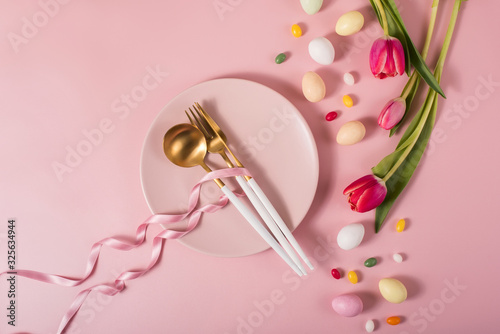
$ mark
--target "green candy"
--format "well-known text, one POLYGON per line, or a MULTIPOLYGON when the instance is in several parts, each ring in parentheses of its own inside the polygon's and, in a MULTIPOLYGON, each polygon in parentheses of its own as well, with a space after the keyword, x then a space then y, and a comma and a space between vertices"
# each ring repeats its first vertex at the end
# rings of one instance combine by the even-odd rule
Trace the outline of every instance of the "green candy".
POLYGON ((275 61, 276 64, 280 64, 285 61, 286 57, 285 53, 281 53, 276 56, 275 61))
POLYGON ((368 267, 372 267, 376 265, 377 263, 377 259, 373 257, 368 259, 364 262, 364 266, 368 267))

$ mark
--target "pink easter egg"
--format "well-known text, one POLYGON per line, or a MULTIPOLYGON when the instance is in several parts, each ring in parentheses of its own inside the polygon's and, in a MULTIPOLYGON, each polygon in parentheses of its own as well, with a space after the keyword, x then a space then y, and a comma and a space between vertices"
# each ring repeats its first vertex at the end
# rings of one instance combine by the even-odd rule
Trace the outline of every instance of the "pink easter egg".
POLYGON ((358 315, 362 312, 363 308, 363 303, 361 299, 358 295, 354 294, 346 294, 335 297, 332 301, 332 306, 335 312, 342 316, 347 317, 353 317, 358 315))

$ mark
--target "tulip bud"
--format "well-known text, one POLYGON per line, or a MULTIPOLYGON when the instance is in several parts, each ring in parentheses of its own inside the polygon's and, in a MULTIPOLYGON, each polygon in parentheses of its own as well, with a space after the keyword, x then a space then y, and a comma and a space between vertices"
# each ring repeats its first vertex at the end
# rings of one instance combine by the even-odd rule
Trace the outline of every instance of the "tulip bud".
POLYGON ((381 79, 388 77, 392 77, 403 74, 405 70, 405 53, 401 42, 396 38, 387 35, 375 40, 370 51, 370 67, 374 76, 381 79))
POLYGON ((400 122, 404 115, 406 110, 406 102, 404 98, 399 97, 390 101, 385 105, 380 114, 378 118, 378 122, 379 126, 387 130, 391 129, 400 122))
POLYGON ((387 193, 387 189, 383 180, 374 175, 370 174, 362 177, 355 181, 345 188, 343 194, 348 196, 348 201, 353 211, 362 212, 370 211, 380 205, 384 200, 387 193))

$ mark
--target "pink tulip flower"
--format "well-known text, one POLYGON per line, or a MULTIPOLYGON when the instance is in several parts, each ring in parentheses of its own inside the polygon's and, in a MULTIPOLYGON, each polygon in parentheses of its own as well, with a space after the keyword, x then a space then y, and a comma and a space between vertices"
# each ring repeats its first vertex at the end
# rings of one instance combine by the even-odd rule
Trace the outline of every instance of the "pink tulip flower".
POLYGON ((387 130, 392 129, 395 125, 399 123, 403 117, 405 113, 406 107, 406 102, 404 98, 399 97, 390 101, 385 105, 380 114, 378 118, 378 122, 379 126, 387 130))
POLYGON ((374 76, 381 79, 388 77, 393 77, 397 75, 402 75, 405 71, 405 53, 401 42, 396 38, 386 35, 374 41, 370 53, 370 67, 374 76))
POLYGON ((383 180, 372 174, 361 177, 345 188, 343 194, 348 196, 348 201, 353 211, 362 212, 370 211, 380 205, 384 200, 387 193, 387 189, 383 180))

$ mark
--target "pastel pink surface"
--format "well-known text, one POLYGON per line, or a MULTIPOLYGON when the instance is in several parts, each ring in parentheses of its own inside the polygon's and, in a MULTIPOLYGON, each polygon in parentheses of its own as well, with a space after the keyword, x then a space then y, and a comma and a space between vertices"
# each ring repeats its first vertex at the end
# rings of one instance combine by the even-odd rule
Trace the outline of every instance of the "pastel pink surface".
MULTIPOLYGON (((125 291, 112 298, 91 294, 67 333, 245 333, 363 333, 366 319, 376 319, 381 333, 493 333, 498 330, 499 288, 500 269, 497 265, 499 227, 496 208, 500 192, 498 142, 500 70, 497 65, 500 43, 496 35, 498 1, 463 2, 441 83, 448 99, 440 99, 435 130, 418 171, 395 205, 379 235, 373 232, 373 212, 352 213, 342 192, 349 183, 362 176, 385 155, 393 151, 399 137, 391 138, 377 126, 377 116, 387 101, 399 95, 406 81, 405 75, 380 81, 371 76, 368 60, 371 43, 383 34, 366 0, 325 1, 322 10, 311 17, 303 12, 298 1, 234 1, 180 2, 137 1, 105 2, 43 0, 0 2, 1 64, 0 176, 0 272, 6 269, 7 218, 17 218, 17 267, 73 276, 81 275, 92 243, 108 236, 130 237, 150 212, 141 188, 140 161, 144 140, 157 115, 168 102, 192 85, 218 78, 240 78, 261 83, 283 95, 300 111, 313 133, 319 156, 319 184, 312 206, 294 234, 317 268, 310 275, 299 279, 271 249, 247 257, 223 258, 203 254, 177 242, 167 242, 157 268, 139 279, 128 283, 125 291), (324 78, 327 90, 325 99, 315 104, 307 102, 301 94, 300 80, 306 71, 316 71, 324 78), (406 284, 409 299, 399 305, 389 304, 379 295, 377 283, 383 277, 395 277, 406 284), (354 292, 363 300, 364 310, 357 318, 344 318, 335 314, 330 305, 334 296, 354 292), (336 58, 332 65, 320 66, 310 58, 306 48, 311 39, 326 36, 336 48, 336 58), (365 139, 352 147, 337 146, 335 136, 342 123, 360 119, 368 129, 365 139), (335 245, 337 232, 348 223, 363 223, 367 233, 358 248, 346 252, 335 245), (365 17, 365 27, 356 35, 341 37, 334 33, 336 19, 349 10, 360 10, 365 17), (83 154, 58 176, 52 166, 65 163, 69 151, 79 149, 83 154), (402 323, 393 327, 383 323, 390 314, 402 316, 402 323), (343 85, 342 76, 346 71, 355 74, 355 86, 343 85), (295 39, 289 30, 292 24, 300 23, 304 36, 295 39), (359 282, 354 286, 344 276, 349 270, 358 271, 359 282), (347 110, 341 104, 344 93, 353 97, 355 105, 347 110), (395 232, 395 223, 404 217, 408 225, 403 233, 395 232), (363 269, 363 260, 377 256, 377 267, 363 269), (276 54, 287 52, 287 60, 278 66, 274 61, 276 54), (339 115, 333 122, 326 122, 324 116, 334 109, 339 115), (329 272, 337 267, 344 277, 336 281, 329 272), (393 262, 392 254, 397 252, 405 256, 402 263, 393 262), (22 27, 36 19, 38 26, 31 30, 22 27), (95 144, 86 147, 92 133, 95 144)), ((55 333, 61 318, 80 289, 114 279, 124 270, 143 268, 150 255, 150 244, 125 253, 105 249, 91 280, 79 288, 63 288, 18 278, 17 283, 17 322, 15 328, 0 320, 0 333, 20 332, 55 333)), ((400 1, 400 12, 417 47, 423 46, 431 1, 400 1)), ((451 11, 452 1, 441 1, 435 35, 428 59, 434 65, 451 11)), ((7 308, 7 283, 3 275, 0 281, 0 308, 7 308)), ((422 83, 415 105, 422 103, 426 88, 422 83)), ((159 227, 148 233, 149 240, 160 231, 159 227)))

